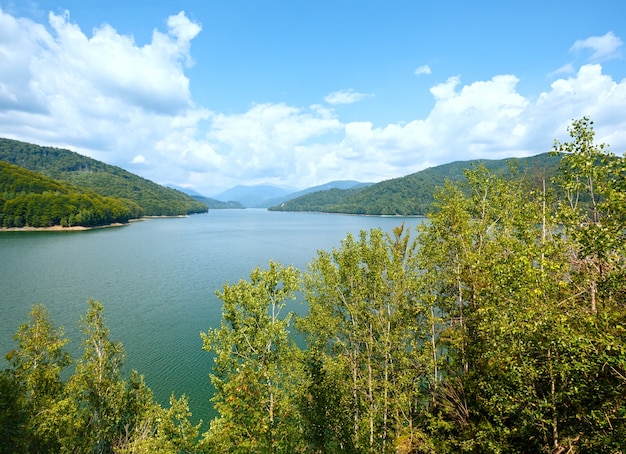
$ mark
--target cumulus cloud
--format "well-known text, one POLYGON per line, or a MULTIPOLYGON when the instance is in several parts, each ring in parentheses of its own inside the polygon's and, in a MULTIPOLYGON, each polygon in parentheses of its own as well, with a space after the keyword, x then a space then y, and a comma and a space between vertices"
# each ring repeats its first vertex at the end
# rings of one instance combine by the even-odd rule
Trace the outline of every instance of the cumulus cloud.
POLYGON ((417 75, 429 75, 432 73, 431 69, 429 65, 422 65, 415 69, 414 74, 417 75))
MULTIPOLYGON (((459 74, 432 85, 427 93, 435 103, 426 116, 398 123, 376 125, 371 121, 342 121, 336 107, 374 96, 349 89, 331 93, 320 103, 305 107, 279 103, 252 104, 246 111, 231 113, 213 112, 194 103, 185 71, 192 63, 191 44, 202 28, 181 12, 167 19, 165 31, 154 30, 150 42, 142 46, 105 23, 87 36, 66 14, 50 14, 47 26, 22 18, 17 18, 0 10, 0 135, 40 144, 66 147, 125 168, 160 183, 193 188, 209 196, 236 184, 272 183, 302 188, 340 179, 376 181, 405 175, 430 166, 458 160, 532 155, 551 149, 554 138, 564 138, 571 119, 589 115, 595 122, 598 141, 609 143, 617 153, 626 149, 626 80, 616 80, 597 62, 576 67, 573 63, 564 66, 546 90, 526 97, 518 91, 519 78, 511 74, 497 74, 487 80, 465 81, 459 74)), ((616 56, 623 45, 620 38, 611 33, 577 42, 571 48, 576 51, 591 51, 595 61, 616 56)), ((427 75, 426 65, 414 72, 427 75)))
MULTIPOLYGON (((498 75, 487 81, 478 81, 463 85, 458 75, 430 89, 436 104, 426 118, 414 120, 405 124, 390 124, 383 127, 375 127, 369 122, 356 122, 345 124, 343 141, 332 150, 331 167, 349 169, 359 166, 358 177, 348 170, 352 178, 377 180, 408 174, 426 167, 456 160, 479 159, 499 159, 515 156, 527 156, 547 151, 551 148, 554 138, 566 139, 566 129, 572 119, 590 115, 595 121, 598 141, 610 143, 614 150, 623 150, 626 145, 626 121, 623 107, 626 103, 626 81, 617 82, 603 72, 600 65, 587 65, 580 68, 573 76, 556 81, 535 99, 526 98, 517 91, 518 79, 512 75, 498 75)), ((316 168, 323 166, 321 160, 316 168)))
POLYGON ((194 23, 182 12, 167 19, 167 32, 154 29, 151 42, 139 47, 131 36, 123 35, 107 24, 93 30, 89 37, 71 20, 69 12, 48 15, 48 27, 25 18, 16 18, 0 9, 0 135, 42 144, 66 147, 121 166, 141 165, 148 172, 155 169, 148 177, 161 177, 155 167, 157 163, 171 168, 185 162, 191 154, 184 139, 194 135, 189 130, 210 116, 209 110, 194 107, 189 88, 189 81, 184 71, 191 63, 190 42, 201 30, 200 24, 194 23), (154 144, 182 140, 174 151, 170 148, 158 148, 154 144), (156 154, 152 159, 147 153, 156 154))
POLYGON ((147 162, 145 157, 142 155, 137 155, 132 159, 131 164, 144 164, 147 162))
POLYGON ((547 90, 532 98, 523 96, 517 89, 519 79, 512 75, 497 75, 488 80, 463 84, 458 75, 430 88, 435 104, 427 117, 407 122, 376 127, 372 122, 364 121, 343 123, 338 117, 321 116, 315 108, 302 109, 282 104, 255 105, 245 113, 233 115, 220 114, 215 117, 209 135, 213 145, 224 157, 224 165, 220 173, 224 181, 236 182, 238 178, 248 177, 250 182, 273 182, 299 187, 306 187, 336 179, 355 179, 363 181, 378 181, 411 173, 427 167, 456 160, 479 159, 501 159, 513 156, 527 156, 548 151, 556 138, 566 139, 566 129, 572 119, 590 115, 596 122, 597 140, 611 144, 613 149, 620 150, 626 147, 626 121, 623 107, 626 103, 626 81, 617 82, 602 72, 601 65, 585 65, 569 77, 556 80, 547 90))
POLYGON ((189 20, 186 16, 183 10, 176 15, 170 16, 167 21, 167 23, 170 34, 176 37, 178 42, 183 44, 183 46, 187 49, 189 44, 200 32, 202 28, 200 25, 189 20))
POLYGON ((15 110, 49 112, 55 110, 65 116, 79 114, 98 117, 111 116, 121 105, 157 113, 174 114, 190 105, 189 81, 181 68, 181 62, 189 61, 189 42, 200 32, 200 26, 188 20, 183 13, 170 17, 168 34, 154 30, 152 42, 139 48, 131 36, 120 35, 115 29, 106 24, 94 30, 91 37, 86 36, 75 23, 71 23, 68 11, 58 16, 50 12, 49 19, 50 30, 27 19, 17 19, 0 11, 0 48, 4 60, 0 68, 2 103, 6 106, 12 105, 15 110), (77 108, 80 112, 62 111, 77 108))
POLYGON ((325 97, 325 101, 329 104, 333 105, 340 104, 351 104, 359 101, 370 95, 366 94, 357 92, 352 89, 346 90, 341 90, 334 92, 330 94, 325 97))
POLYGON ((30 66, 33 56, 41 55, 44 49, 53 45, 53 40, 44 27, 27 19, 19 19, 4 13, 0 8, 0 109, 30 113, 46 113, 48 109, 44 95, 38 88, 32 77, 32 72, 30 66))
MULTIPOLYGON (((106 24, 94 30, 91 38, 84 35, 77 25, 70 22, 68 13, 58 16, 51 13, 49 19, 53 32, 53 47, 41 55, 34 65, 33 75, 45 93, 60 92, 67 94, 74 90, 78 96, 106 96, 125 103, 130 103, 142 109, 163 113, 173 113, 188 106, 190 102, 189 83, 180 66, 181 61, 189 61, 189 40, 199 32, 199 26, 190 22, 182 13, 169 19, 169 33, 165 34, 155 30, 152 37, 152 42, 142 47, 138 47, 131 36, 119 35, 116 30, 106 24), (54 77, 50 77, 53 66, 57 71, 54 77)), ((98 103, 93 107, 106 108, 104 104, 98 103)))
POLYGON ((588 50, 592 52, 588 60, 595 62, 604 61, 618 57, 620 54, 620 50, 623 45, 623 41, 611 31, 602 36, 593 36, 586 39, 576 41, 570 50, 576 52, 588 50))
POLYGON ((324 111, 320 112, 313 109, 301 109, 281 103, 255 105, 245 113, 232 115, 218 114, 213 117, 208 137, 209 141, 218 152, 228 156, 220 170, 220 178, 224 179, 229 178, 233 181, 246 178, 253 182, 267 181, 276 183, 285 178, 296 180, 301 171, 300 166, 301 162, 307 159, 307 145, 314 139, 322 140, 326 136, 341 130, 342 126, 338 119, 324 111))

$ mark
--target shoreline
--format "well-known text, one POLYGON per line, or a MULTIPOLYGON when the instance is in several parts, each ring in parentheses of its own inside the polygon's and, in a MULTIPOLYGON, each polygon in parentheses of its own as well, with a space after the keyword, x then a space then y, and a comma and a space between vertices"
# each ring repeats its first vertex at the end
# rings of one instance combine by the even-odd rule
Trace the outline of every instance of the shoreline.
POLYGON ((65 227, 58 225, 47 227, 29 227, 31 226, 22 227, 0 228, 0 232, 24 232, 47 231, 55 232, 72 231, 83 231, 106 228, 120 227, 129 225, 130 221, 127 223, 115 223, 99 226, 85 227, 87 226, 77 226, 65 227))
POLYGON ((140 218, 131 219, 126 223, 114 223, 103 225, 87 227, 88 226, 76 226, 64 227, 60 225, 45 227, 32 227, 28 226, 24 227, 14 227, 8 228, 0 227, 0 233, 5 232, 32 232, 43 231, 58 232, 85 231, 98 229, 122 227, 127 226, 133 223, 152 219, 175 218, 184 218, 190 215, 172 215, 170 216, 144 216, 140 218))

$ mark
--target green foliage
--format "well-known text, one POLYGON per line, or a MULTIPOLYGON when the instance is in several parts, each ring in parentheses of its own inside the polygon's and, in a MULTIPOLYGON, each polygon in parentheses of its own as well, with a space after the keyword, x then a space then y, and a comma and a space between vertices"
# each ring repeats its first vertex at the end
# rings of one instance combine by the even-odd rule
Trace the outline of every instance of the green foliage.
POLYGON ((572 142, 561 143, 555 142, 555 151, 564 154, 562 169, 563 176, 558 180, 565 191, 566 197, 559 206, 559 218, 572 240, 571 247, 576 260, 574 269, 576 285, 585 290, 589 300, 592 312, 597 313, 601 304, 614 304, 613 292, 606 293, 610 301, 600 301, 602 288, 607 289, 623 278, 626 235, 626 159, 617 157, 610 153, 606 144, 594 145, 593 123, 587 117, 573 122, 569 130, 572 142))
POLYGON ((415 215, 422 216, 428 214, 433 206, 436 189, 444 185, 446 181, 461 182, 465 180, 464 171, 479 163, 483 164, 488 170, 509 174, 509 162, 525 170, 526 176, 533 186, 540 187, 541 181, 557 174, 560 157, 543 153, 535 157, 504 160, 489 160, 457 162, 427 169, 404 177, 388 180, 366 187, 346 190, 334 189, 307 194, 288 201, 269 209, 276 211, 310 211, 370 215, 398 215, 402 216, 415 215))
POLYGON ((249 278, 216 292, 223 303, 222 326, 201 334, 205 350, 214 354, 215 365, 211 378, 216 390, 213 400, 219 415, 198 443, 200 425, 192 426, 186 397, 172 398, 168 410, 156 404, 142 377, 133 372, 129 381, 121 377, 123 349, 109 338, 100 303, 92 301, 81 325, 85 338, 84 353, 70 379, 63 383, 60 372, 69 364, 61 331, 54 328, 43 306, 34 306, 29 322, 18 329, 19 348, 7 355, 12 367, 0 374, 0 448, 9 452, 343 452, 453 453, 462 452, 543 452, 622 453, 626 432, 626 158, 613 156, 605 145, 594 145, 592 124, 587 118, 573 122, 570 142, 554 144, 562 170, 553 185, 514 165, 495 171, 482 164, 465 170, 463 183, 447 181, 437 192, 428 223, 422 224, 414 241, 401 225, 388 235, 377 229, 348 236, 333 251, 320 251, 304 273, 271 261, 267 270, 255 268, 249 278), (309 313, 293 320, 286 303, 301 294, 309 305, 309 313))
POLYGON ((614 199, 621 200, 619 184, 611 183, 610 190, 602 190, 601 181, 619 182, 612 170, 623 165, 623 161, 590 149, 593 133, 585 120, 573 123, 573 143, 561 146, 557 151, 564 153, 561 192, 533 191, 525 179, 504 179, 480 167, 467 174, 468 188, 464 191, 448 184, 438 195, 438 210, 423 228, 419 239, 425 289, 430 289, 434 305, 443 310, 438 339, 447 358, 446 369, 432 405, 431 433, 441 451, 536 452, 542 451, 615 452, 624 436, 624 367, 611 352, 614 348, 623 349, 624 260, 623 241, 624 224, 614 199), (611 241, 588 241, 595 236, 584 233, 596 220, 609 219, 611 241), (556 200, 560 194, 566 194, 565 200, 556 200), (612 257, 611 263, 602 259, 612 257))
POLYGON ((140 211, 132 214, 150 216, 172 216, 206 212, 208 206, 177 190, 161 186, 124 170, 67 150, 49 147, 43 147, 13 140, 0 138, 0 161, 5 161, 58 180, 65 181, 103 196, 125 199, 127 204, 131 201, 134 208, 139 207, 140 211))
POLYGON ((25 400, 25 392, 23 387, 13 375, 11 370, 0 371, 0 452, 5 453, 16 453, 28 452, 29 448, 29 440, 32 436, 27 436, 28 428, 29 414, 25 400))
POLYGON ((361 233, 358 240, 349 234, 340 247, 330 253, 321 251, 312 263, 305 278, 305 296, 309 304, 309 315, 299 321, 300 328, 307 333, 313 367, 308 367, 309 383, 306 415, 317 428, 311 442, 320 452, 332 449, 383 452, 393 452, 396 433, 409 424, 410 416, 415 411, 414 404, 420 393, 416 382, 406 375, 416 362, 415 337, 421 335, 410 321, 415 315, 415 272, 413 258, 415 247, 402 227, 394 231, 394 236, 386 235, 379 229, 361 233), (328 405, 329 401, 341 404, 336 406, 328 405))
MULTIPOLYGON (((165 409, 148 401, 143 411, 132 413, 141 417, 131 427, 131 431, 126 431, 123 438, 118 438, 113 452, 120 454, 183 453, 199 452, 196 442, 201 424, 193 425, 189 422, 190 413, 187 398, 183 395, 180 399, 170 398, 170 409, 165 409)), ((140 395, 146 392, 139 390, 140 395)))
POLYGON ((95 226, 116 223, 126 223, 129 219, 139 217, 141 210, 136 204, 128 200, 111 197, 104 197, 96 193, 65 182, 59 181, 5 162, 0 161, 0 227, 47 227, 56 225, 71 226, 95 226))
MULTIPOLYGON (((123 349, 121 343, 109 341, 109 331, 105 324, 102 305, 98 301, 88 300, 89 309, 81 321, 81 330, 84 335, 84 354, 77 364, 76 370, 67 385, 67 393, 75 405, 77 412, 77 424, 82 435, 73 450, 85 450, 91 446, 95 452, 110 452, 115 437, 121 430, 123 401, 126 385, 121 376, 121 368, 123 360, 123 349)), ((77 438, 73 438, 65 444, 70 447, 70 442, 76 442, 77 438)))
POLYGON ((49 423, 49 415, 54 411, 55 403, 63 395, 63 385, 60 377, 62 372, 70 363, 70 356, 63 350, 68 340, 63 338, 63 331, 57 329, 53 326, 46 308, 42 305, 35 305, 29 315, 29 322, 20 326, 15 338, 19 342, 18 348, 10 352, 5 356, 12 366, 11 375, 16 390, 21 393, 21 403, 24 407, 24 412, 21 416, 25 419, 22 431, 28 435, 23 439, 26 450, 41 451, 53 451, 61 447, 54 435, 55 427, 49 423))
POLYGON ((221 327, 202 334, 205 350, 215 353, 215 367, 211 378, 216 390, 213 400, 220 417, 212 422, 210 430, 205 434, 204 442, 212 452, 296 452, 302 449, 297 423, 299 416, 294 398, 298 383, 298 351, 290 334, 291 314, 281 315, 287 300, 294 299, 300 285, 299 272, 292 267, 284 267, 272 261, 267 270, 256 269, 251 272, 249 281, 242 280, 234 285, 225 284, 222 291, 216 293, 223 302, 223 318, 221 327))
POLYGON ((331 188, 327 190, 318 191, 300 196, 296 198, 283 203, 281 205, 269 208, 270 211, 293 211, 324 212, 332 212, 334 207, 340 206, 354 194, 361 190, 352 188, 348 189, 331 188))
MULTIPOLYGON (((300 394, 302 434, 311 452, 621 452, 626 431, 625 254, 626 160, 610 154, 605 145, 594 146, 592 124, 586 119, 572 123, 572 143, 556 144, 557 155, 549 162, 562 164, 556 180, 551 185, 552 170, 521 171, 515 163, 496 169, 480 164, 464 171, 463 181, 446 182, 436 194, 429 222, 422 225, 416 244, 400 228, 390 237, 377 230, 346 238, 339 249, 320 251, 304 276, 303 294, 309 305, 309 314, 297 321, 308 346, 303 355, 304 379, 300 394)), ((373 185, 374 199, 384 199, 383 186, 373 185)), ((238 422, 249 430, 256 420, 244 418, 238 422)), ((386 186, 402 192, 402 184, 386 186)), ((226 433, 234 428, 221 426, 226 433)))
POLYGON ((43 304, 34 306, 29 315, 29 321, 21 326, 15 336, 20 346, 6 355, 12 367, 0 373, 0 452, 75 453, 176 453, 197 451, 196 443, 201 423, 194 426, 189 421, 190 414, 186 398, 170 398, 170 408, 166 409, 156 403, 142 376, 133 371, 128 382, 121 375, 123 355, 122 344, 109 340, 109 331, 105 324, 102 305, 98 301, 88 300, 89 309, 81 320, 81 329, 85 337, 83 356, 77 363, 75 372, 64 382, 61 378, 63 369, 70 365, 70 357, 63 349, 67 342, 61 329, 55 329, 43 304))
POLYGON ((222 202, 208 197, 200 196, 195 196, 194 194, 193 198, 198 201, 206 205, 210 209, 242 209, 246 208, 239 202, 235 201, 222 202))

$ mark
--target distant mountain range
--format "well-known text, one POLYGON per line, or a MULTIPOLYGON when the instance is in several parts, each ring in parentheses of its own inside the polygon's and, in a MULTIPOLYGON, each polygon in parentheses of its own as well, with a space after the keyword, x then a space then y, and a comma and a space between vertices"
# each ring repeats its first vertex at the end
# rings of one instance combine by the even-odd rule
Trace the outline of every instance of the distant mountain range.
POLYGON ((373 184, 349 180, 343 180, 339 181, 334 181, 321 185, 294 192, 294 188, 287 188, 268 185, 255 185, 249 186, 243 185, 239 185, 213 196, 213 198, 223 202, 237 202, 245 207, 252 208, 268 208, 310 193, 332 189, 338 189, 361 188, 373 184))
POLYGON ((268 209, 275 211, 310 211, 355 214, 378 215, 426 215, 431 210, 437 188, 443 186, 446 180, 461 181, 465 179, 464 170, 470 169, 480 163, 490 170, 504 175, 511 174, 510 164, 515 165, 539 186, 541 180, 545 179, 548 183, 559 171, 560 156, 546 153, 532 157, 497 160, 483 160, 461 161, 430 168, 404 177, 393 179, 370 185, 345 189, 336 188, 308 193, 296 198, 278 203, 268 209))
POLYGON ((207 205, 209 209, 244 209, 245 207, 240 202, 234 201, 226 201, 228 202, 219 201, 215 199, 198 195, 192 195, 193 198, 198 201, 207 205))
POLYGON ((267 200, 278 198, 294 192, 294 188, 287 188, 268 185, 256 185, 252 186, 242 185, 238 185, 211 197, 222 202, 234 201, 239 203, 248 208, 261 208, 271 206, 265 205, 267 200))
MULTIPOLYGON (((82 218, 88 218, 90 223, 105 222, 101 219, 126 219, 130 217, 157 215, 177 215, 205 212, 209 209, 240 208, 268 208, 273 211, 308 211, 376 215, 426 215, 432 207, 436 188, 442 186, 446 180, 461 181, 465 178, 464 171, 480 163, 496 173, 510 174, 510 164, 515 165, 531 179, 550 181, 559 171, 560 156, 547 153, 525 158, 461 161, 434 167, 402 177, 373 184, 349 180, 334 181, 299 191, 288 188, 266 185, 248 186, 240 185, 209 198, 184 188, 170 188, 162 186, 126 171, 68 150, 40 146, 8 139, 0 139, 0 159, 35 173, 29 174, 7 166, 2 167, 4 186, 4 199, 0 198, 0 214, 5 217, 6 225, 23 223, 14 214, 26 210, 27 204, 42 206, 50 193, 64 194, 75 203, 67 203, 64 208, 84 211, 82 218), (38 194, 36 201, 27 193, 32 189, 38 194), (7 216, 6 207, 13 211, 7 216), (8 195, 15 199, 8 203, 8 195), (42 180, 37 174, 49 178, 42 180)), ((53 219, 71 220, 82 219, 75 213, 66 213, 61 216, 57 206, 53 219)), ((35 222, 52 222, 49 214, 36 214, 35 222)))
POLYGON ((495 160, 482 159, 478 160, 459 161, 430 168, 402 177, 375 183, 366 183, 350 180, 340 180, 294 192, 290 189, 267 185, 248 186, 239 185, 212 197, 224 203, 238 203, 247 208, 267 208, 272 211, 303 211, 375 215, 426 215, 431 210, 437 188, 443 186, 446 180, 461 181, 465 179, 464 171, 480 164, 492 171, 506 175, 511 173, 511 165, 515 166, 529 177, 538 181, 543 178, 548 182, 559 172, 560 156, 549 153, 544 153, 532 157, 495 160))
POLYGON ((207 197, 191 189, 178 186, 174 185, 168 185, 168 187, 175 189, 184 193, 190 196, 196 200, 206 205, 210 209, 241 209, 245 208, 241 203, 234 201, 228 201, 226 202, 207 197))

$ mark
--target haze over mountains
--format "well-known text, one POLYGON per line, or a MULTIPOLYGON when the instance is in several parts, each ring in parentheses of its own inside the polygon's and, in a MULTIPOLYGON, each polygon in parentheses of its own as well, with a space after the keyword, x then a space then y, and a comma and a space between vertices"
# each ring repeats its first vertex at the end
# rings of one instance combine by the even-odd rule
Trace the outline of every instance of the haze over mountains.
POLYGON ((342 180, 340 181, 334 181, 321 185, 312 187, 297 191, 293 188, 284 188, 268 185, 255 185, 251 186, 243 185, 239 185, 213 196, 214 199, 224 202, 235 201, 249 208, 267 208, 310 193, 334 189, 346 189, 364 187, 373 183, 363 183, 351 180, 342 180))
POLYGON ((480 160, 460 161, 433 167, 405 176, 376 183, 364 183, 352 180, 336 181, 294 192, 288 189, 268 185, 248 186, 240 185, 213 196, 216 200, 237 202, 247 208, 267 208, 273 211, 316 211, 352 214, 385 215, 425 215, 431 209, 437 187, 443 186, 446 180, 459 181, 465 178, 464 171, 480 164, 491 170, 505 174, 510 174, 512 170, 511 166, 531 177, 530 179, 538 182, 544 178, 549 185, 551 178, 557 175, 561 156, 543 153, 532 157, 495 160, 480 160))

